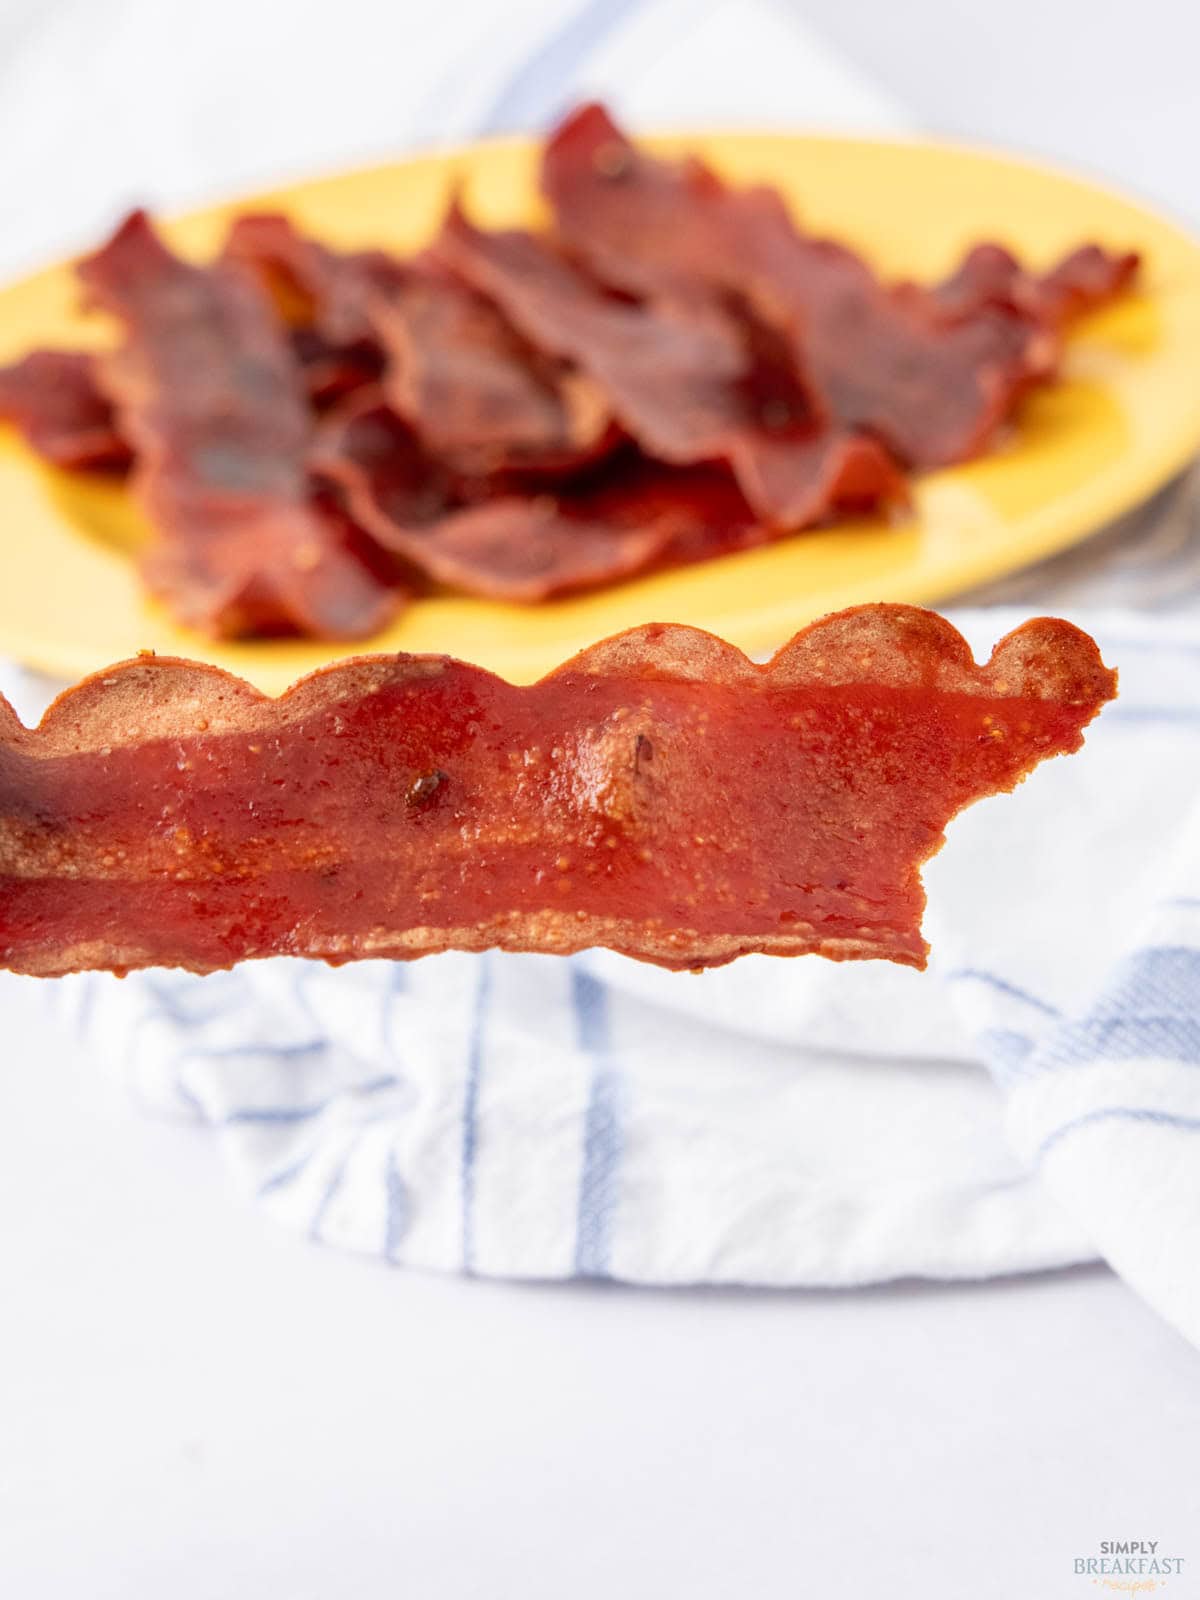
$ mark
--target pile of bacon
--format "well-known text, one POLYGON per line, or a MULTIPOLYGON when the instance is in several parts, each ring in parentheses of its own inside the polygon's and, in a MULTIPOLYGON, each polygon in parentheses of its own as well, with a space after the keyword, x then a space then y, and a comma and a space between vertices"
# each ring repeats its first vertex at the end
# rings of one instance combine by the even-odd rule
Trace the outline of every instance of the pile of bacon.
POLYGON ((923 964, 921 863, 940 846, 947 821, 976 798, 1011 788, 1044 758, 1078 749, 1084 728, 1117 688, 1091 639, 1065 621, 1036 618, 1003 639, 982 668, 949 622, 911 606, 872 605, 812 624, 763 667, 713 636, 680 626, 649 625, 594 645, 535 685, 515 687, 475 667, 440 656, 359 657, 312 674, 276 701, 213 667, 148 656, 99 673, 59 697, 37 729, 25 729, 0 697, 0 967, 41 975, 166 964, 206 971, 274 953, 341 961, 493 947, 561 954, 598 944, 672 968, 718 965, 750 951, 923 964))
POLYGON ((554 214, 554 233, 481 232, 454 203, 433 245, 411 260, 373 250, 336 254, 273 214, 240 217, 216 262, 202 268, 176 259, 137 212, 78 271, 90 302, 117 317, 125 342, 111 355, 39 350, 0 374, 0 414, 19 425, 33 448, 59 466, 126 472, 157 536, 144 563, 148 584, 182 621, 216 636, 292 633, 335 638, 366 637, 412 598, 435 587, 529 603, 664 565, 702 560, 850 514, 887 511, 907 500, 906 472, 961 461, 987 448, 1028 388, 1052 376, 1063 324, 1123 290, 1138 261, 1088 244, 1039 277, 997 245, 978 245, 946 283, 886 285, 849 248, 802 232, 771 188, 732 189, 696 160, 669 163, 638 152, 598 105, 567 119, 545 146, 541 184, 554 214))

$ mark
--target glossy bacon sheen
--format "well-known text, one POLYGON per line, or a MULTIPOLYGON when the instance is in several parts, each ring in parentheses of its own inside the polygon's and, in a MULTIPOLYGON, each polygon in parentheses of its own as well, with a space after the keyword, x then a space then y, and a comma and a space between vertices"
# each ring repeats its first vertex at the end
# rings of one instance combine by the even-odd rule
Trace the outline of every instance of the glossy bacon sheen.
POLYGON ((709 634, 654 624, 597 644, 529 688, 444 657, 366 657, 325 668, 274 701, 212 667, 148 658, 120 665, 63 694, 36 730, 26 730, 0 700, 0 965, 33 975, 172 964, 203 972, 264 955, 410 958, 442 949, 570 951, 598 944, 672 968, 718 965, 750 951, 923 963, 921 863, 941 845, 946 822, 973 799, 1013 787, 1040 759, 1079 747, 1082 729, 1116 688, 1091 639, 1061 620, 1035 619, 1004 639, 981 668, 950 624, 915 608, 877 605, 838 614, 808 627, 764 667, 709 634))

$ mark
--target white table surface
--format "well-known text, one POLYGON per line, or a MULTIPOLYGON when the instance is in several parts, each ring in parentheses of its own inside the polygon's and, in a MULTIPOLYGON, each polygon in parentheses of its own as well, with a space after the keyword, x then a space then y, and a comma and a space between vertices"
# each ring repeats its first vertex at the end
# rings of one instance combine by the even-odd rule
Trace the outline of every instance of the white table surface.
POLYGON ((146 1119, 115 1086, 68 1056, 23 995, 3 1019, 14 1065, 0 1073, 0 1350, 0 1594, 28 1600, 209 1600, 222 1595, 289 1600, 502 1600, 839 1595, 1050 1599, 1084 1592, 1071 1564, 1105 1538, 1144 1537, 1195 1561, 1195 1578, 1172 1581, 1167 1600, 1200 1593, 1200 1357, 1102 1268, 971 1286, 906 1285, 855 1293, 645 1292, 606 1286, 524 1286, 423 1277, 313 1246, 276 1228, 231 1189, 198 1128, 146 1119))
MULTIPOLYGON (((1104 1539, 1150 1539, 1190 1561, 1167 1600, 1200 1594, 1200 1358, 1102 1268, 969 1287, 903 1286, 849 1294, 654 1293, 613 1288, 513 1286, 409 1276, 284 1235, 233 1191, 201 1131, 150 1120, 67 1050, 17 990, 5 995, 0 1077, 0 1595, 30 1600, 200 1600, 229 1595, 281 1600, 466 1600, 839 1595, 1050 1599, 1095 1591, 1071 1567, 1104 1539)), ((1107 170, 1183 213, 1198 216, 1195 7, 1154 0, 1108 18, 1100 7, 1019 0, 990 13, 932 0, 889 9, 872 0, 805 5, 808 19, 936 127, 1019 144, 1107 170)), ((22 30, 41 14, 35 4, 0 0, 0 21, 22 30)))

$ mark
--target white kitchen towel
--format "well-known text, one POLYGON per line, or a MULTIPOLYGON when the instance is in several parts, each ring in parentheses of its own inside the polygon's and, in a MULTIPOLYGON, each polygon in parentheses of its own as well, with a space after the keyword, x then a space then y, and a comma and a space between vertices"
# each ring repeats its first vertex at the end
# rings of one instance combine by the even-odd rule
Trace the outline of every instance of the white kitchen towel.
MULTIPOLYGON (((410 966, 268 963, 201 980, 161 972, 40 986, 48 1005, 152 1106, 208 1124, 242 1183, 278 1218, 320 1239, 410 1265, 520 1276, 606 1275, 637 1281, 851 1285, 911 1274, 977 1276, 1106 1256, 1195 1339, 1199 1217, 1190 1083, 1196 1066, 1196 854, 1167 864, 1192 805, 1200 742, 1200 633, 1144 615, 1083 616, 1123 674, 1123 695, 1090 733, 1086 750, 953 824, 949 849, 928 869, 933 972, 752 959, 707 976, 668 975, 602 954, 576 959, 441 957, 410 966)), ((334 32, 325 0, 297 0, 281 46, 276 7, 215 0, 201 10, 127 0, 113 13, 69 0, 62 7, 0 6, 0 134, 40 153, 25 187, 10 173, 0 205, 4 263, 13 266, 91 239, 130 201, 177 205, 287 174, 504 128, 543 125, 575 97, 600 92, 637 126, 716 122, 902 129, 904 113, 829 53, 785 0, 595 0, 579 5, 457 3, 440 8, 341 0, 334 32), (48 79, 75 57, 80 93, 67 100, 48 79)), ((1027 610, 1194 598, 1199 568, 1192 499, 1177 489, 1150 513, 1004 590, 1027 610)), ((989 612, 960 619, 983 653, 1016 617, 989 612)), ((28 713, 45 690, 10 674, 3 682, 28 713)))

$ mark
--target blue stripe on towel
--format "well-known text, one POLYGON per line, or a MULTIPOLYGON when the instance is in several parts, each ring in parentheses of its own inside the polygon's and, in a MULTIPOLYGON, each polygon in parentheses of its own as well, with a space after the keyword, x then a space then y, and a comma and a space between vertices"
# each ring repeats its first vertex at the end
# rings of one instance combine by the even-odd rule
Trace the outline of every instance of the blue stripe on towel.
POLYGON ((987 1054, 989 1064, 997 1080, 1006 1085, 1020 1077, 1034 1051, 1034 1041, 1028 1036, 1011 1029, 994 1027, 982 1029, 979 1039, 987 1054))
POLYGON ((312 1217, 308 1236, 315 1242, 319 1242, 324 1221, 329 1209, 341 1187, 350 1160, 359 1142, 361 1135, 356 1135, 339 1159, 332 1172, 312 1217))
POLYGON ((560 111, 564 103, 573 96, 573 78, 590 53, 627 17, 637 10, 642 0, 589 0, 548 37, 534 53, 526 59, 499 92, 490 109, 478 125, 480 134, 510 131, 544 123, 560 111))
POLYGON ((982 969, 974 968, 961 968, 946 974, 949 981, 969 980, 983 983, 997 992, 1019 1001, 1050 1017, 1058 1017, 1062 1013, 1050 1003, 998 976, 982 969))
POLYGON ((1049 1068, 1084 1065, 1097 1061, 1169 1060, 1192 1066, 1200 1064, 1200 949, 1187 946, 1158 946, 1137 951, 1123 964, 1118 976, 1086 1017, 1057 1029, 1044 1051, 1044 1065, 1049 1068))
POLYGON ((1126 1120, 1171 1127, 1188 1132, 1200 1131, 1200 1117, 1170 1112, 1157 1109, 1126 1106, 1101 1107, 1084 1113, 1052 1131, 1039 1145, 1034 1158, 1037 1163, 1067 1135, 1083 1127, 1109 1120, 1126 1120))
POLYGON ((593 1067, 583 1131, 583 1158, 577 1206, 574 1270, 581 1276, 600 1277, 609 1275, 612 1239, 618 1195, 618 1174, 623 1150, 622 1085, 611 1059, 611 1036, 607 993, 603 985, 578 965, 571 966, 571 986, 580 1046, 592 1057, 593 1067))
POLYGON ((491 997, 491 966, 489 956, 479 956, 474 1006, 468 1048, 462 1112, 461 1171, 460 1185, 461 1205, 461 1249, 463 1270, 469 1274, 474 1271, 474 1224, 475 1172, 478 1138, 478 1103, 483 1060, 485 1024, 491 997))
POLYGON ((244 1058, 266 1057, 276 1060, 289 1060, 322 1052, 328 1047, 328 1039, 321 1038, 297 1043, 269 1043, 261 1042, 215 1046, 192 1045, 178 1052, 180 1059, 196 1058, 215 1061, 244 1058))
POLYGON ((278 1188, 285 1186, 301 1173, 308 1164, 314 1153, 312 1146, 284 1166, 275 1170, 259 1185, 257 1192, 260 1197, 265 1195, 278 1188))
POLYGON ((394 1149, 389 1149, 385 1169, 385 1186, 386 1202, 384 1256, 389 1263, 395 1262, 400 1241, 408 1225, 410 1210, 408 1191, 401 1175, 398 1160, 394 1149))
POLYGON ((320 1115, 331 1105, 352 1095, 367 1097, 388 1089, 400 1086, 403 1080, 393 1074, 384 1074, 375 1078, 339 1091, 317 1102, 295 1106, 283 1104, 237 1107, 215 1118, 206 1118, 216 1126, 232 1126, 250 1124, 288 1124, 311 1119, 320 1115))

